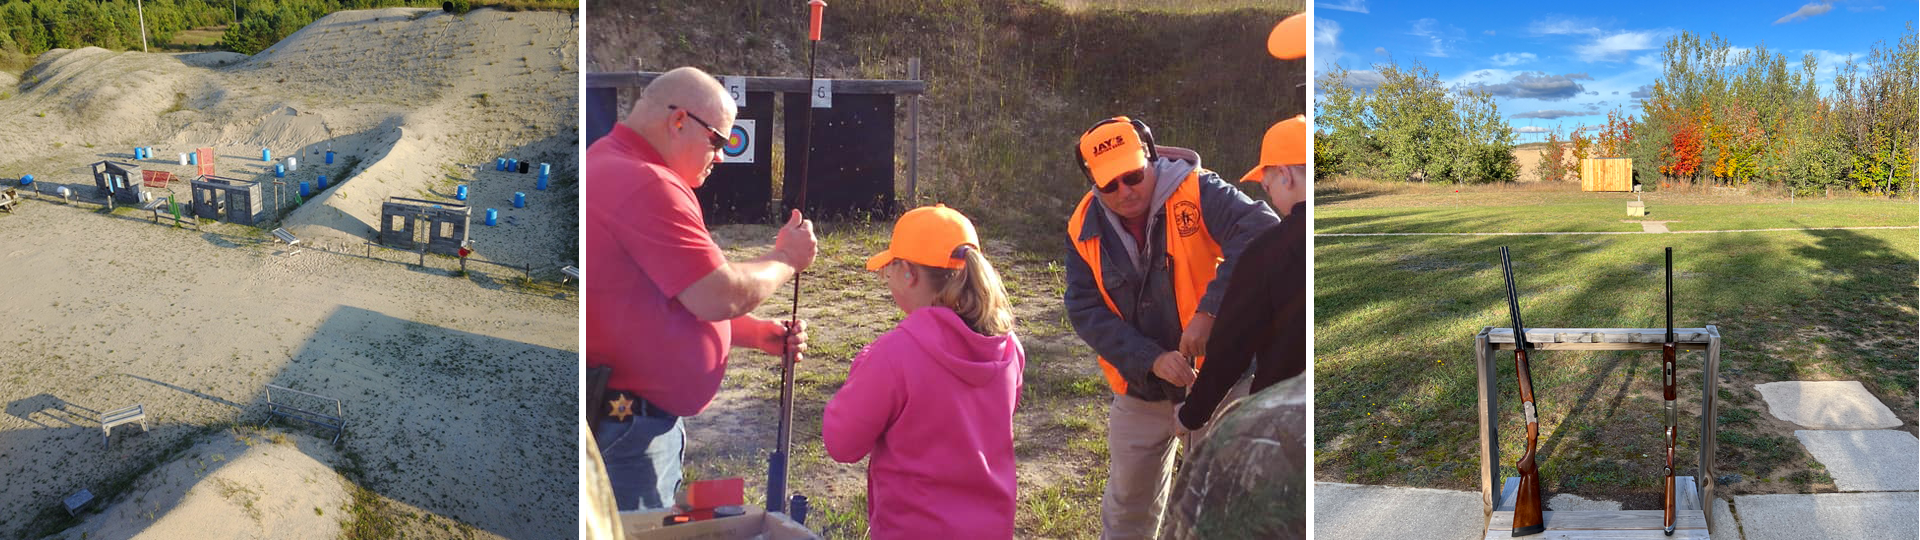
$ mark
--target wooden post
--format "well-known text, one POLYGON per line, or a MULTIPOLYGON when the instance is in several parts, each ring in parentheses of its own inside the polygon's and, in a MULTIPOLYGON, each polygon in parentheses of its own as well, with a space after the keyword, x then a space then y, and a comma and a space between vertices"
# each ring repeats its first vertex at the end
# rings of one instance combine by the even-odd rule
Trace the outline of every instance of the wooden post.
POLYGON ((1492 327, 1484 327, 1475 337, 1474 346, 1477 385, 1479 394, 1478 409, 1480 420, 1480 447, 1482 455, 1480 469, 1483 511, 1489 513, 1501 504, 1495 482, 1499 482, 1498 405, 1497 367, 1494 363, 1496 354, 1487 339, 1492 327))
MULTIPOLYGON (((917 160, 918 132, 917 119, 920 99, 918 94, 912 94, 909 98, 908 174, 908 194, 907 201, 903 208, 911 208, 917 204, 917 160)), ((920 60, 917 56, 909 59, 907 76, 909 80, 920 80, 920 60)))

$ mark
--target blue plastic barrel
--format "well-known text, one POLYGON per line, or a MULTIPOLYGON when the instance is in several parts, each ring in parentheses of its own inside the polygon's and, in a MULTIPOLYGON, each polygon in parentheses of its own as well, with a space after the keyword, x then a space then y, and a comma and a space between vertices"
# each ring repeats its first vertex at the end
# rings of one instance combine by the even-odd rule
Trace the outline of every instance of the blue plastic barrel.
POLYGON ((497 211, 489 207, 486 211, 485 224, 488 226, 497 226, 497 211))
POLYGON ((524 208, 526 204, 526 196, 524 192, 516 192, 514 196, 513 203, 514 208, 524 208))
POLYGON ((140 159, 143 153, 143 149, 140 147, 135 147, 133 150, 133 158, 136 160, 140 159))
POLYGON ((548 185, 548 175, 542 173, 538 178, 536 184, 536 189, 542 191, 546 190, 548 185))
POLYGON ((334 151, 328 150, 325 154, 325 164, 330 165, 334 164, 335 155, 334 151))
POLYGON ((284 164, 275 164, 275 178, 285 178, 285 168, 284 164))
POLYGON ((20 185, 25 186, 31 185, 33 183, 34 179, 33 175, 28 174, 21 177, 20 181, 20 185))
POLYGON ((516 159, 509 158, 507 164, 506 172, 514 172, 519 170, 519 161, 516 159))
POLYGON ((300 187, 300 193, 303 198, 307 197, 311 197, 311 190, 309 182, 302 181, 299 185, 300 187))
POLYGON ((456 199, 462 201, 468 200, 468 188, 466 184, 457 185, 456 192, 456 199))
POLYGON ((324 175, 318 175, 317 180, 318 188, 323 190, 328 187, 327 177, 324 175))
POLYGON ((197 157, 198 151, 188 153, 188 165, 197 165, 197 157))
POLYGON ((506 158, 497 158, 496 163, 496 171, 506 171, 507 162, 506 158))
POLYGON ((272 160, 271 156, 270 149, 263 147, 262 152, 262 158, 261 158, 263 162, 271 162, 272 160))

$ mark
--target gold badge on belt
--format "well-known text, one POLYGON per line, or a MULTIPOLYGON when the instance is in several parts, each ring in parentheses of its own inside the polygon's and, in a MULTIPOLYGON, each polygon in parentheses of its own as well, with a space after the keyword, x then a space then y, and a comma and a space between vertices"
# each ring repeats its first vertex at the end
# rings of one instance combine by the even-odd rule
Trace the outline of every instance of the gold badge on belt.
POLYGON ((619 395, 615 399, 610 400, 611 410, 608 416, 617 421, 624 421, 628 418, 634 415, 632 408, 634 401, 628 398, 624 395, 619 395))

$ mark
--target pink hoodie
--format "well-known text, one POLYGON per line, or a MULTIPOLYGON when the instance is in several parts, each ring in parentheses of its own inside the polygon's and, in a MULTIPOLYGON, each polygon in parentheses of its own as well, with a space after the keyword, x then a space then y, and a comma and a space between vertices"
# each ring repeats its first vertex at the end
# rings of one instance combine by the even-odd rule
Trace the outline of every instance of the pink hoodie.
POLYGON ((873 538, 1011 538, 1015 529, 1016 483, 1012 417, 1023 380, 1025 352, 1013 334, 991 338, 974 333, 951 309, 930 306, 913 312, 893 330, 881 336, 854 359, 847 380, 824 410, 823 443, 834 460, 851 464, 870 454, 868 485, 869 528, 873 538))

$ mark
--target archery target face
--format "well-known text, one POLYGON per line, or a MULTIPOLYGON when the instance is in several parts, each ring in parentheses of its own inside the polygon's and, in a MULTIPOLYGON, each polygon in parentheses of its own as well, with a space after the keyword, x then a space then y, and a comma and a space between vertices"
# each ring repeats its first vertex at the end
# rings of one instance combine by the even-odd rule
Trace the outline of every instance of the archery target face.
POLYGON ((728 142, 722 149, 723 163, 753 163, 755 158, 755 145, 754 140, 755 120, 744 119, 736 121, 729 134, 728 142))

